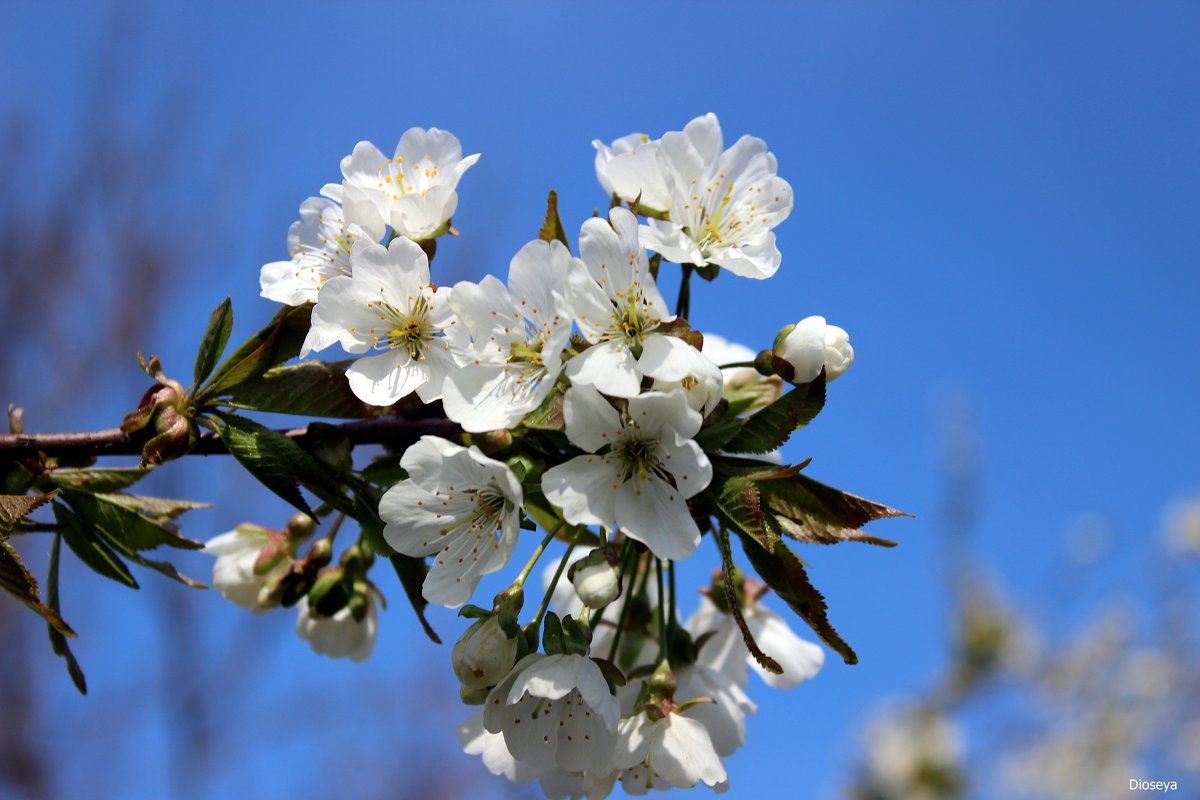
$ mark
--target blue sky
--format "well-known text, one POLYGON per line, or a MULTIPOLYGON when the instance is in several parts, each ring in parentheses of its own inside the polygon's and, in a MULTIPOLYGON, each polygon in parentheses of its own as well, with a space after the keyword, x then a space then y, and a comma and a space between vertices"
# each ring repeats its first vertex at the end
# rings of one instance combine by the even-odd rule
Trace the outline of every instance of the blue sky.
MULTIPOLYGON (((784 264, 770 282, 724 278, 693 293, 693 324, 762 347, 781 325, 818 312, 849 331, 858 357, 819 419, 787 446, 790 458, 813 457, 810 475, 914 513, 918 519, 877 523, 874 531, 903 543, 892 552, 845 546, 804 552, 842 632, 858 649, 863 663, 850 669, 832 660, 814 682, 784 696, 758 686, 748 748, 730 762, 736 796, 802 781, 832 792, 854 751, 854 728, 881 698, 925 683, 943 655, 936 527, 940 488, 936 459, 937 412, 946 393, 970 397, 984 460, 984 498, 977 545, 1019 598, 1045 584, 1064 529, 1082 512, 1097 511, 1111 519, 1121 557, 1136 558, 1168 500, 1200 487, 1196 466, 1200 274, 1200 54, 1200 11, 1189 3, 817 3, 398 4, 232 3, 144 6, 114 30, 110 4, 8 2, 0 6, 0 111, 22 110, 39 124, 49 152, 69 152, 80 127, 86 72, 99 55, 130 65, 133 97, 109 109, 130 131, 149 124, 146 110, 174 97, 190 109, 183 150, 160 201, 188 214, 203 195, 220 223, 185 237, 197 271, 177 276, 178 295, 153 347, 169 363, 187 364, 209 309, 231 294, 242 333, 274 311, 256 295, 258 266, 284 256, 286 231, 301 201, 338 176, 337 163, 362 138, 388 150, 408 126, 445 127, 482 158, 463 180, 455 223, 464 235, 440 248, 437 267, 459 278, 506 273, 508 258, 537 231, 547 188, 557 188, 568 232, 606 201, 593 175, 591 142, 639 130, 658 136, 709 110, 719 115, 729 143, 746 132, 766 139, 797 196, 792 217, 777 230, 784 264)), ((424 645, 399 602, 384 618, 380 647, 363 680, 382 685, 415 669, 404 652, 438 669, 449 653, 424 645)), ((135 651, 148 634, 97 615, 80 650, 100 697, 129 664, 98 643, 135 651)), ((286 641, 273 668, 272 692, 334 675, 341 686, 359 679, 286 641)), ((220 507, 193 521, 192 535, 206 538, 240 520, 220 507)), ((215 594, 205 599, 207 638, 237 623, 215 594)), ((100 399, 92 426, 110 425, 130 404, 120 397, 100 399)), ((316 726, 288 733, 297 753, 322 742, 316 726)), ((55 699, 68 720, 104 700, 55 699)), ((259 634, 287 638, 288 620, 255 620, 259 634)), ((256 781, 256 758, 243 758, 228 779, 256 781)), ((154 775, 126 780, 115 793, 162 785, 154 775)), ((220 499, 251 491, 227 478, 213 486, 220 499)), ((139 596, 116 600, 136 616, 139 596)), ((93 583, 87 590, 114 595, 123 590, 93 583)), ((464 755, 446 767, 476 769, 464 755)), ((427 735, 452 738, 444 724, 427 735)))

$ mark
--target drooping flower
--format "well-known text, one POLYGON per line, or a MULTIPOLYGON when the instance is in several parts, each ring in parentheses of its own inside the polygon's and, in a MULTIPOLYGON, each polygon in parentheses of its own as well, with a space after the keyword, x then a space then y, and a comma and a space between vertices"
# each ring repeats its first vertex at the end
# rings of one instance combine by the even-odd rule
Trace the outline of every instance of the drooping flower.
POLYGON ((341 168, 344 177, 342 198, 347 218, 356 221, 377 241, 383 237, 387 225, 399 235, 417 241, 434 238, 444 232, 457 207, 456 187, 462 176, 479 158, 479 154, 463 157, 460 143, 451 133, 437 129, 411 128, 403 134, 391 159, 387 158, 370 142, 358 142, 351 155, 342 159, 341 168))
POLYGON ((311 317, 312 326, 302 349, 301 357, 339 342, 348 353, 361 354, 374 350, 380 353, 360 358, 346 372, 352 392, 364 402, 385 407, 415 391, 426 404, 440 398, 445 377, 460 365, 468 335, 449 307, 451 289, 431 285, 427 256, 415 242, 397 236, 386 248, 372 243, 351 252, 352 275, 330 278, 321 289, 311 317))
POLYGON ((300 219, 291 225, 288 235, 289 261, 272 262, 263 266, 260 272, 261 297, 292 306, 316 301, 319 289, 330 278, 350 274, 350 254, 352 247, 359 242, 370 242, 370 237, 360 227, 345 221, 340 204, 326 197, 314 197, 306 200, 300 207, 300 219))
POLYGON ((773 352, 776 357, 786 363, 792 374, 786 374, 788 370, 780 367, 781 376, 795 384, 807 383, 817 378, 823 368, 826 374, 826 383, 831 382, 846 372, 854 361, 854 352, 849 342, 848 333, 840 327, 827 324, 823 316, 809 316, 789 327, 785 327, 777 337, 773 352))
POLYGON ((571 564, 567 576, 581 602, 589 608, 598 609, 607 606, 620 596, 622 589, 620 570, 620 560, 616 547, 610 545, 595 549, 582 558, 571 564))
POLYGON ((592 141, 596 150, 595 167, 597 178, 607 193, 626 203, 638 202, 639 209, 653 213, 665 213, 670 209, 671 196, 663 177, 658 157, 659 142, 641 133, 633 133, 616 140, 608 147, 599 140, 592 141))
POLYGON ((703 723, 684 714, 671 712, 654 721, 644 712, 622 720, 612 762, 614 767, 626 771, 622 776, 622 786, 631 793, 650 787, 664 787, 689 788, 701 782, 710 787, 718 786, 727 780, 726 770, 703 723))
POLYGON ((651 219, 642 229, 642 241, 669 261, 699 265, 716 264, 739 276, 762 279, 772 276, 782 261, 772 229, 789 216, 794 202, 791 186, 777 175, 777 162, 762 139, 743 135, 730 149, 723 151, 723 138, 717 117, 711 113, 693 120, 682 131, 664 134, 658 148, 660 167, 670 194, 669 220, 651 219))
POLYGON ((298 635, 309 643, 314 652, 334 658, 348 658, 358 663, 369 657, 374 647, 378 624, 378 613, 374 599, 369 594, 365 595, 367 611, 362 621, 355 620, 349 606, 345 606, 329 617, 320 616, 311 609, 307 597, 298 603, 298 614, 296 628, 298 635))
POLYGON ((481 577, 502 568, 510 558, 518 536, 523 495, 517 478, 505 464, 485 456, 475 447, 465 448, 435 436, 425 436, 405 451, 400 464, 410 476, 385 492, 378 511, 385 524, 384 537, 395 550, 414 557, 434 556, 422 593, 429 602, 457 608, 468 600, 481 577))
POLYGON ((639 394, 642 376, 668 381, 680 381, 691 374, 698 354, 691 346, 679 338, 662 334, 659 326, 673 319, 649 269, 644 250, 639 244, 636 218, 626 208, 611 209, 608 223, 598 218, 589 219, 582 226, 579 245, 581 259, 587 269, 573 269, 568 278, 569 300, 581 332, 591 346, 567 362, 566 373, 575 386, 592 386, 614 397, 631 397, 639 394))
POLYGON ((688 716, 703 724, 709 735, 716 753, 721 756, 728 756, 745 744, 745 716, 756 712, 756 706, 732 677, 701 662, 676 669, 677 693, 684 697, 707 696, 715 702, 698 704, 688 710, 688 716))
POLYGON ((530 764, 516 759, 509 750, 501 733, 493 733, 487 730, 484 724, 484 711, 480 708, 457 727, 460 744, 466 754, 480 755, 485 766, 492 775, 501 776, 516 784, 529 782, 538 777, 541 771, 530 764))
POLYGON ((571 654, 547 655, 535 652, 522 659, 505 679, 492 690, 484 710, 485 728, 492 733, 502 733, 509 750, 515 758, 542 770, 606 773, 613 749, 620 712, 617 702, 597 665, 588 657, 571 654))
POLYGON ((771 687, 785 689, 792 688, 817 674, 823 665, 825 656, 822 647, 797 636, 780 616, 748 594, 743 616, 755 640, 763 651, 774 658, 783 669, 782 674, 774 674, 762 668, 749 652, 732 615, 721 610, 708 597, 702 598, 700 608, 685 622, 685 628, 697 639, 711 631, 711 636, 702 646, 699 657, 701 663, 730 677, 741 687, 747 685, 747 664, 771 687))
POLYGON ((690 555, 699 543, 700 532, 688 509, 687 500, 709 484, 713 469, 705 453, 692 439, 702 425, 700 415, 689 407, 683 394, 651 392, 629 399, 621 413, 592 388, 573 386, 565 393, 564 408, 567 438, 588 453, 545 471, 541 484, 546 497, 560 509, 568 523, 601 526, 614 530, 619 527, 626 535, 647 545, 658 558, 682 559, 690 555))
POLYGON ((562 365, 561 356, 570 334, 572 316, 566 302, 566 280, 569 269, 579 265, 562 243, 537 240, 526 244, 512 259, 507 287, 491 275, 479 283, 461 282, 453 287, 451 305, 474 340, 463 365, 449 375, 444 388, 443 402, 447 416, 472 433, 514 427, 524 415, 538 407, 553 387, 562 365))
POLYGON ((204 552, 217 557, 213 569, 213 585, 222 597, 245 609, 259 614, 270 607, 260 602, 260 592, 267 581, 279 575, 288 568, 288 559, 281 545, 282 536, 272 537, 272 532, 255 525, 243 524, 233 530, 214 537, 205 544, 204 552), (264 549, 270 549, 264 559, 264 549))

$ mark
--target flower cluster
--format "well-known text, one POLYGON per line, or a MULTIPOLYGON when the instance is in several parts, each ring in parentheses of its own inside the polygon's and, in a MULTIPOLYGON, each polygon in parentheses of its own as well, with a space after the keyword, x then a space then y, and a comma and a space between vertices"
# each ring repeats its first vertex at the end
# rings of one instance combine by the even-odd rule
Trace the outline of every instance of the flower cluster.
POLYGON ((840 518, 837 504, 807 505, 777 491, 801 491, 800 467, 776 467, 778 447, 825 403, 825 384, 846 372, 854 357, 845 331, 813 316, 787 327, 761 354, 693 329, 688 317, 691 278, 713 280, 722 272, 764 280, 782 261, 772 230, 792 211, 792 192, 763 141, 747 135, 726 150, 717 118, 710 113, 656 140, 638 133, 596 148, 596 176, 613 201, 609 211, 582 223, 574 253, 552 203, 543 233, 512 256, 506 282, 494 277, 439 286, 431 276, 432 240, 450 231, 459 180, 474 162, 448 132, 413 129, 404 134, 391 160, 365 141, 341 162, 343 180, 305 202, 288 236, 292 259, 262 267, 262 296, 290 305, 312 304, 302 358, 337 345, 353 358, 343 366, 347 391, 381 415, 442 415, 462 432, 448 437, 427 435, 319 488, 320 515, 339 511, 330 531, 297 556, 312 529, 280 532, 244 526, 209 543, 221 594, 250 610, 298 605, 298 632, 321 654, 362 659, 375 641, 379 590, 367 577, 377 552, 388 557, 429 603, 455 608, 474 621, 453 647, 452 660, 464 703, 480 707, 458 730, 463 745, 494 773, 518 782, 538 779, 548 797, 605 797, 618 779, 629 794, 655 788, 729 785, 723 759, 746 742, 748 664, 772 687, 790 688, 815 675, 825 661, 822 648, 796 635, 761 599, 773 588, 850 662, 854 655, 824 619, 824 606, 779 532, 804 541, 835 542, 870 519, 898 513, 857 498, 860 517, 840 518), (675 563, 693 556, 706 534, 716 541, 722 563, 698 610, 684 621, 677 612, 675 563), (470 604, 482 577, 507 567, 524 532, 541 528, 540 545, 490 609, 470 604), (523 623, 525 581, 556 539, 567 551, 546 569, 545 597, 523 623), (346 514, 360 522, 362 535, 332 566, 333 537, 346 514), (669 308, 657 280, 668 262, 681 265, 679 303, 669 308), (728 550, 735 533, 766 584, 741 577, 728 550))

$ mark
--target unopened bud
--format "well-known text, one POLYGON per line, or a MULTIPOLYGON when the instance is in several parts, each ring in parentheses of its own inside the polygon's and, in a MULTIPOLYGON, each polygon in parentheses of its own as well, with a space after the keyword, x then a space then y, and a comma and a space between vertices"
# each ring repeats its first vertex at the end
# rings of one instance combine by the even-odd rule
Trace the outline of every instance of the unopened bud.
POLYGON ((289 520, 286 527, 286 533, 289 539, 297 541, 303 541, 310 537, 315 529, 315 522, 312 517, 305 513, 301 512, 296 512, 289 520))
POLYGON ((620 596, 622 589, 619 554, 614 546, 610 544, 604 547, 598 548, 572 564, 568 572, 568 577, 584 605, 594 609, 604 608, 620 596))
POLYGON ((491 690, 487 687, 472 688, 464 684, 460 686, 460 700, 464 705, 473 706, 484 705, 491 690))
POLYGON ((332 542, 325 537, 314 542, 310 547, 305 557, 304 561, 310 568, 317 569, 324 567, 330 563, 332 559, 332 542))
POLYGON ((501 625, 499 615, 475 621, 456 643, 452 652, 453 671, 464 687, 479 689, 496 685, 506 676, 517 660, 518 641, 506 633, 501 625))
POLYGON ((361 622, 365 619, 370 607, 370 586, 365 578, 359 578, 354 581, 351 595, 347 606, 354 621, 361 622))
POLYGON ((310 607, 321 616, 331 617, 348 604, 350 600, 350 588, 344 579, 344 572, 340 566, 330 566, 320 570, 313 585, 308 594, 310 607))
POLYGON ((824 368, 826 381, 831 382, 842 375, 852 364, 854 356, 847 331, 837 326, 828 325, 824 317, 811 316, 781 330, 777 336, 772 351, 777 360, 775 364, 777 372, 794 384, 808 383, 816 379, 824 368))

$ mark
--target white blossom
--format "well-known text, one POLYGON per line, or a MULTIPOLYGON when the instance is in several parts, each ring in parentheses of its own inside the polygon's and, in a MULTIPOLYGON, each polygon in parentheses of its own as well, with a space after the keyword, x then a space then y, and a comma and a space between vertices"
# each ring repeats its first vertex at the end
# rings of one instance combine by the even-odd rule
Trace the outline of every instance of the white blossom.
POLYGON ((574 524, 601 525, 611 530, 619 528, 629 537, 645 543, 658 558, 680 559, 688 557, 699 543, 700 533, 686 502, 711 481, 712 467, 704 452, 692 439, 701 426, 700 415, 688 406, 683 394, 650 392, 630 399, 621 413, 592 388, 574 386, 565 393, 564 412, 567 438, 586 453, 544 472, 542 480, 544 495, 561 510, 566 520, 574 524))
POLYGON ((687 400, 689 406, 706 417, 714 410, 722 398, 724 383, 723 375, 717 364, 701 352, 691 348, 691 352, 678 354, 679 359, 690 358, 691 362, 686 375, 680 379, 671 381, 656 379, 651 385, 654 391, 668 392, 677 390, 682 392, 687 400))
POLYGON ((370 236, 358 226, 345 221, 340 204, 326 197, 314 197, 306 200, 300 207, 300 219, 291 225, 288 235, 288 247, 291 260, 268 263, 260 271, 261 296, 276 302, 294 306, 316 301, 319 289, 330 278, 349 274, 351 269, 350 254, 353 247, 360 242, 370 242, 370 236))
POLYGON ((796 323, 789 332, 778 337, 774 349, 774 354, 788 363, 795 374, 788 379, 795 384, 809 383, 820 375, 822 368, 826 373, 826 383, 831 382, 845 373, 853 362, 854 352, 849 342, 848 333, 840 327, 828 324, 823 316, 809 316, 796 323))
POLYGON ((756 712, 757 708, 734 678, 700 661, 694 664, 675 670, 678 696, 686 697, 707 696, 715 702, 697 704, 688 710, 688 715, 705 726, 717 755, 728 756, 745 744, 745 716, 756 712))
POLYGON ((468 600, 481 577, 502 568, 510 558, 518 536, 523 495, 517 478, 505 464, 485 456, 475 447, 465 448, 435 436, 425 436, 406 450, 400 461, 409 477, 385 492, 378 511, 385 524, 383 536, 395 550, 413 557, 435 556, 423 586, 423 595, 429 602, 457 608, 468 600))
POLYGON ((489 732, 484 725, 484 711, 480 708, 457 727, 460 745, 467 754, 480 755, 485 766, 492 775, 502 776, 514 783, 526 783, 538 777, 541 771, 529 764, 518 760, 511 754, 502 734, 489 732))
POLYGON ((697 265, 716 264, 739 276, 762 279, 772 276, 782 260, 771 229, 784 220, 793 209, 792 187, 777 175, 777 161, 760 138, 744 136, 724 152, 721 129, 716 116, 711 113, 693 120, 682 131, 664 134, 658 147, 660 167, 671 197, 668 220, 652 219, 641 229, 644 243, 670 261, 697 265))
POLYGON ((566 373, 574 386, 592 386, 614 397, 632 397, 639 393, 643 376, 668 381, 680 381, 692 374, 697 355, 695 349, 681 339, 660 333, 660 325, 674 320, 650 272, 644 251, 639 244, 636 218, 626 208, 612 208, 608 222, 594 217, 582 225, 579 246, 584 268, 573 268, 568 277, 569 300, 581 333, 591 346, 567 362, 566 373))
POLYGON ((610 547, 601 547, 593 550, 585 556, 571 564, 567 575, 581 602, 590 608, 597 609, 607 606, 618 598, 622 590, 619 559, 615 549, 610 547))
POLYGON ((314 652, 334 658, 348 658, 358 663, 368 658, 373 650, 377 633, 378 615, 375 602, 368 593, 366 597, 367 612, 362 621, 355 620, 348 605, 329 617, 320 616, 311 610, 307 597, 298 603, 298 614, 296 628, 298 635, 309 643, 314 652))
POLYGON ((599 668, 590 658, 571 654, 549 655, 534 653, 522 659, 505 679, 489 693, 484 713, 485 726, 491 733, 502 733, 509 750, 515 758, 543 770, 559 769, 568 772, 606 772, 616 737, 620 710, 599 668))
POLYGON ((417 241, 433 238, 444 232, 457 207, 457 184, 466 170, 478 160, 479 154, 463 157, 460 143, 451 133, 437 129, 411 128, 403 134, 391 159, 387 158, 370 142, 359 142, 351 154, 342 160, 343 190, 341 198, 348 218, 358 223, 377 241, 383 237, 387 225, 400 236, 417 241))
POLYGON ((633 133, 616 140, 608 147, 599 140, 594 140, 593 144, 596 149, 595 166, 597 178, 609 196, 615 196, 625 203, 632 203, 636 200, 640 209, 657 213, 665 213, 670 209, 671 196, 662 173, 658 157, 659 142, 641 133, 633 133))
POLYGON ((763 651, 774 658, 784 670, 782 674, 767 672, 750 654, 732 615, 722 611, 705 596, 699 608, 685 623, 685 627, 696 640, 708 632, 714 633, 703 645, 700 652, 700 662, 731 677, 741 687, 747 684, 747 665, 754 669, 767 684, 775 688, 793 688, 818 673, 824 663, 824 649, 796 635, 781 617, 758 601, 749 602, 743 610, 743 616, 755 640, 763 651))
POLYGON ((473 689, 487 688, 495 685, 507 675, 517 660, 518 644, 516 638, 510 638, 501 627, 498 616, 493 615, 478 620, 469 627, 455 644, 452 651, 452 664, 455 675, 464 686, 473 689))
POLYGON ((415 391, 424 403, 441 398, 443 380, 460 365, 468 335, 449 307, 450 289, 430 284, 428 260, 421 248, 410 240, 397 237, 385 248, 375 243, 356 248, 351 252, 352 275, 330 278, 321 289, 311 317, 312 326, 300 356, 338 342, 351 354, 381 351, 356 360, 346 372, 351 389, 358 398, 372 405, 387 406, 415 391))
POLYGON ((444 388, 443 402, 447 416, 473 433, 515 426, 524 415, 538 407, 554 385, 562 364, 561 355, 571 333, 571 312, 566 302, 566 280, 569 268, 581 266, 562 243, 537 240, 526 244, 511 261, 507 288, 492 275, 479 283, 461 282, 454 286, 450 303, 474 340, 462 367, 450 373, 444 388))
POLYGON ((700 782, 713 788, 727 780, 726 770, 703 723, 682 714, 672 712, 653 722, 644 712, 621 721, 618 738, 611 762, 615 768, 631 771, 628 778, 622 777, 622 786, 633 794, 639 786, 690 788, 700 782))
POLYGON ((240 525, 233 530, 219 535, 209 540, 204 547, 205 552, 217 558, 213 566, 213 585, 223 597, 241 608, 260 613, 268 608, 259 602, 260 592, 267 580, 276 576, 288 567, 287 558, 280 558, 277 564, 260 573, 255 569, 263 549, 271 540, 268 530, 252 525, 240 525))

